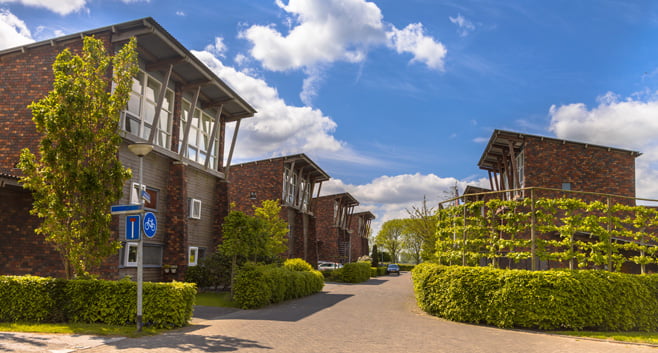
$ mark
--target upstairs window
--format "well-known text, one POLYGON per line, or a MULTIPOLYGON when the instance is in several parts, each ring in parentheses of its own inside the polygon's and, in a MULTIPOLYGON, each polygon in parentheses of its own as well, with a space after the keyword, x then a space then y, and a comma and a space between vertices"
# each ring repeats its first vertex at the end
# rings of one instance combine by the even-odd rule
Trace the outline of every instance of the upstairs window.
POLYGON ((219 133, 215 138, 211 147, 211 138, 212 132, 216 119, 207 112, 197 108, 191 113, 192 104, 186 100, 183 100, 183 111, 181 119, 180 141, 184 141, 184 133, 187 128, 187 124, 190 124, 188 133, 187 146, 180 148, 185 148, 185 155, 188 159, 204 165, 208 159, 208 167, 215 170, 217 167, 219 144, 219 133))
POLYGON ((127 132, 143 139, 148 140, 150 136, 152 129, 157 129, 153 143, 159 146, 169 149, 171 141, 171 120, 174 102, 174 94, 171 89, 167 89, 163 99, 162 106, 159 118, 158 126, 153 126, 157 104, 162 85, 162 83, 146 73, 140 71, 137 76, 133 78, 133 83, 127 108, 123 113, 122 128, 127 132))
POLYGON ((201 200, 192 198, 191 200, 190 198, 189 211, 189 217, 195 219, 200 219, 201 217, 201 207, 202 203, 201 200))

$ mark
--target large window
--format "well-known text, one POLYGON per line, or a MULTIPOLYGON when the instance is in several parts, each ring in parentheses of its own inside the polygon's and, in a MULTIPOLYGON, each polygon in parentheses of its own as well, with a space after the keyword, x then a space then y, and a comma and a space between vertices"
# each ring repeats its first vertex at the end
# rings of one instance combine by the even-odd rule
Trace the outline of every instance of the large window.
POLYGON ((205 165, 207 159, 209 158, 208 167, 212 169, 216 169, 217 165, 219 145, 219 133, 215 138, 211 148, 211 139, 212 131, 215 122, 215 118, 203 110, 196 108, 193 114, 190 113, 191 107, 191 103, 183 99, 182 119, 180 133, 180 141, 182 142, 188 122, 190 124, 187 142, 187 146, 182 148, 186 148, 186 157, 191 160, 205 165))
MULTIPOLYGON (((161 89, 161 82, 141 71, 133 79, 133 83, 127 108, 124 112, 122 126, 125 131, 141 138, 148 139, 154 126, 153 126, 157 103, 161 89)), ((163 101, 155 136, 153 143, 160 146, 169 149, 171 141, 171 120, 174 103, 173 100, 174 94, 171 89, 167 89, 163 101)))
MULTIPOLYGON (((143 246, 143 265, 146 267, 157 267, 162 266, 162 257, 163 249, 162 245, 145 243, 143 246)), ((123 266, 130 267, 136 267, 137 265, 138 242, 126 242, 120 254, 120 261, 123 266)))
POLYGON ((297 183, 297 175, 293 173, 293 172, 290 168, 286 167, 284 171, 284 179, 283 202, 286 204, 292 206, 294 205, 297 183))

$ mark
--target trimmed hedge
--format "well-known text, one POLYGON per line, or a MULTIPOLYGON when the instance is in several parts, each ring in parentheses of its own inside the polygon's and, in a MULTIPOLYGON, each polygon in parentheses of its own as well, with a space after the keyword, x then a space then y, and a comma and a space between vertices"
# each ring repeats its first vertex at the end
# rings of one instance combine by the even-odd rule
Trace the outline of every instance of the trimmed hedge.
POLYGON ((371 266, 369 262, 355 262, 353 263, 346 263, 343 267, 330 271, 326 271, 327 280, 339 282, 350 283, 358 283, 366 281, 371 277, 371 266))
MULTIPOLYGON (((96 280, 67 280, 30 276, 0 276, 0 302, 12 305, 2 305, 0 309, 0 321, 5 322, 27 321, 32 322, 68 322, 101 323, 113 325, 127 325, 135 323, 136 309, 136 283, 129 280, 114 281, 96 280)), ((196 292, 196 285, 191 283, 158 283, 144 282, 143 287, 143 323, 158 328, 182 327, 186 325, 192 316, 196 292)))
POLYGON ((302 260, 296 261, 287 260, 283 267, 275 265, 265 265, 247 264, 240 269, 235 278, 233 299, 241 309, 249 309, 258 308, 270 304, 310 295, 321 291, 324 285, 324 277, 319 271, 315 270, 307 263, 308 267, 298 262, 302 260))
POLYGON ((571 271, 566 270, 550 271, 505 270, 481 267, 443 266, 425 263, 417 266, 412 273, 416 297, 420 307, 427 312, 450 320, 507 327, 529 328, 548 330, 568 329, 577 330, 630 331, 655 331, 658 326, 658 275, 636 275, 589 270, 571 271))
POLYGON ((386 274, 386 267, 371 267, 371 277, 373 277, 382 276, 386 274))

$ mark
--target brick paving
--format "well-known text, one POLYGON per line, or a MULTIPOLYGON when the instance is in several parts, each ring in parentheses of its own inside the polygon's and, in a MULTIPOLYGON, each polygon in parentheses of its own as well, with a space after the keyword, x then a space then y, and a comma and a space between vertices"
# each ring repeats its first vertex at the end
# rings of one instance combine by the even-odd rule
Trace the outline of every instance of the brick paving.
MULTIPOLYGON (((340 352, 344 353, 383 352, 391 353, 424 352, 577 352, 581 353, 594 352, 658 352, 656 347, 585 339, 456 323, 427 315, 416 307, 412 292, 410 274, 404 273, 400 276, 380 277, 361 284, 327 284, 322 293, 256 310, 244 310, 197 307, 191 326, 160 335, 135 339, 128 338, 112 342, 97 342, 85 349, 79 345, 68 350, 57 350, 57 352, 120 352, 124 353, 147 352, 285 352, 340 352)), ((23 352, 6 348, 6 339, 0 334, 0 352, 23 352)), ((32 352, 54 352, 41 348, 32 352)))

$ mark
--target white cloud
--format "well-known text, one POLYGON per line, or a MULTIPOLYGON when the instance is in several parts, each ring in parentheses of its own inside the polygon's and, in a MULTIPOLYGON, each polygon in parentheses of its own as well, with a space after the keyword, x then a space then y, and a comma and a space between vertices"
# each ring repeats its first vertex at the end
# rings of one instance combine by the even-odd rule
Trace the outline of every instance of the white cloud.
POLYGON ((221 57, 225 57, 226 46, 225 45, 222 37, 216 37, 215 40, 214 44, 210 44, 205 47, 204 50, 211 53, 216 56, 221 57))
POLYGON ((454 17, 449 17, 449 19, 452 23, 457 25, 458 27, 458 34, 463 37, 467 36, 471 32, 475 30, 475 25, 470 21, 465 18, 460 14, 457 15, 459 16, 452 18, 454 17))
POLYGON ((590 109, 583 103, 577 103, 559 106, 554 105, 550 107, 549 113, 550 119, 550 129, 557 137, 572 140, 639 151, 643 153, 636 161, 636 194, 641 197, 658 199, 658 185, 655 181, 658 177, 658 99, 653 95, 644 99, 636 95, 632 98, 622 99, 615 94, 610 92, 598 98, 598 105, 590 109))
POLYGON ((424 34, 422 23, 412 24, 401 30, 390 24, 384 22, 381 11, 376 4, 363 0, 289 0, 288 4, 284 4, 282 0, 276 0, 276 4, 288 15, 281 25, 287 29, 285 33, 278 30, 277 25, 253 25, 240 32, 240 37, 248 40, 253 45, 248 53, 266 69, 273 71, 302 70, 307 74, 300 97, 304 103, 310 105, 311 100, 318 93, 323 71, 334 62, 360 63, 364 61, 370 48, 378 46, 386 46, 401 54, 406 53, 413 55, 412 62, 420 62, 435 70, 443 71, 445 57, 447 52, 444 46, 433 38, 424 34))
POLYGON ((364 185, 356 185, 346 184, 337 179, 332 179, 322 184, 322 195, 326 195, 347 192, 357 199, 360 204, 357 211, 371 211, 378 218, 372 223, 373 235, 377 233, 383 223, 391 219, 409 217, 407 210, 411 210, 412 206, 420 207, 424 197, 427 197, 428 207, 436 208, 439 202, 454 197, 454 191, 455 185, 461 193, 467 185, 475 185, 488 188, 488 182, 484 179, 474 181, 460 180, 450 177, 445 178, 432 174, 423 174, 417 173, 392 176, 385 176, 379 177, 364 185))
POLYGON ((252 42, 253 47, 250 52, 253 57, 261 62, 266 69, 277 71, 302 68, 337 61, 358 62, 364 60, 368 46, 385 43, 384 27, 380 9, 373 3, 360 0, 290 0, 287 5, 280 0, 275 3, 293 18, 288 18, 291 28, 286 35, 277 31, 274 25, 265 26, 254 25, 241 32, 241 36, 252 42))
POLYGON ((267 84, 264 80, 253 77, 224 65, 218 58, 208 51, 192 51, 195 55, 231 86, 248 102, 258 111, 255 117, 244 120, 240 128, 238 141, 239 145, 236 149, 236 159, 262 158, 273 155, 285 155, 294 153, 325 154, 332 154, 348 151, 344 143, 335 139, 332 134, 336 128, 336 124, 331 118, 324 115, 320 110, 307 107, 290 106, 279 96, 277 90, 267 84))
POLYGON ((444 59, 447 53, 445 46, 441 43, 436 41, 431 37, 425 35, 422 24, 416 23, 407 25, 402 31, 395 28, 390 32, 387 33, 391 47, 395 48, 398 53, 409 53, 413 55, 412 62, 417 61, 422 62, 432 69, 444 71, 444 59))
POLYGON ((0 9, 0 49, 5 49, 33 42, 31 33, 24 22, 17 17, 8 10, 4 9, 0 9))
POLYGON ((174 13, 178 16, 186 16, 186 13, 183 11, 179 10, 174 13))
POLYGON ((5 3, 18 3, 25 6, 43 8, 61 15, 66 15, 84 9, 87 1, 85 0, 0 0, 0 4, 5 3))

